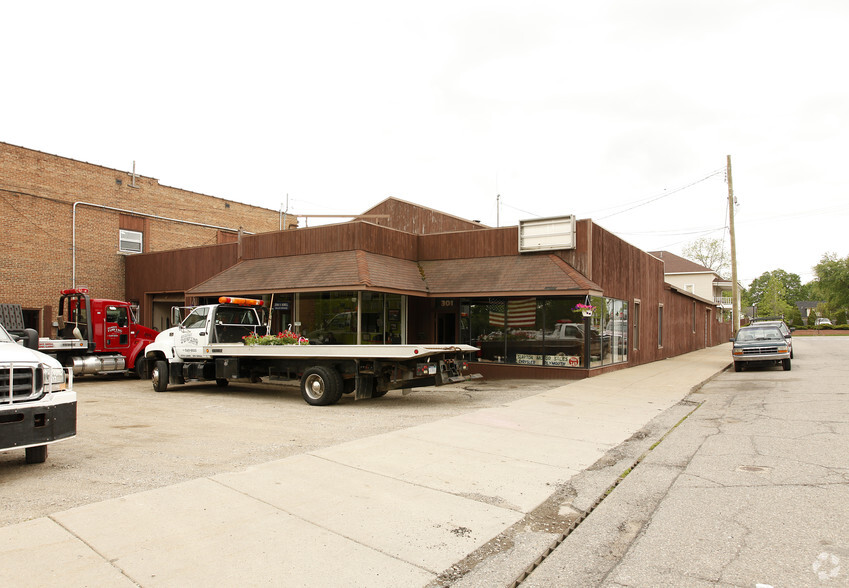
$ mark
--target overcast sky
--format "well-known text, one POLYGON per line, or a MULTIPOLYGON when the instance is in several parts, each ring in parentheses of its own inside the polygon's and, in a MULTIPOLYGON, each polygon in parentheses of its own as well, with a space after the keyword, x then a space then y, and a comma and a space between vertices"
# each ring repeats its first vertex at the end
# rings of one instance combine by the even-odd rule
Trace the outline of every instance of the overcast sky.
POLYGON ((844 0, 625 0, 602 2, 549 1, 307 2, 80 2, 6 2, 2 9, 3 88, 0 92, 0 141, 126 171, 132 168, 167 185, 278 210, 285 206, 293 214, 357 214, 392 196, 494 226, 515 225, 521 219, 572 214, 592 220, 642 249, 680 252, 683 245, 702 236, 727 240, 726 155, 731 155, 736 208, 738 275, 743 285, 778 267, 809 281, 824 252, 849 255, 847 150, 849 113, 849 3, 844 0))

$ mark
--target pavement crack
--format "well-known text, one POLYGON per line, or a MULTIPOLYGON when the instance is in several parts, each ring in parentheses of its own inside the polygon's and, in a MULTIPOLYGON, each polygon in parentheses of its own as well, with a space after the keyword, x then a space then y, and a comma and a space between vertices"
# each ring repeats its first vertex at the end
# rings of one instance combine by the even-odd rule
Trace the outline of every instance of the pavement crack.
POLYGON ((141 587, 142 585, 131 577, 121 566, 117 564, 117 560, 109 558, 91 543, 72 530, 52 515, 45 517, 64 530, 77 540, 83 544, 104 561, 106 562, 135 586, 141 587))

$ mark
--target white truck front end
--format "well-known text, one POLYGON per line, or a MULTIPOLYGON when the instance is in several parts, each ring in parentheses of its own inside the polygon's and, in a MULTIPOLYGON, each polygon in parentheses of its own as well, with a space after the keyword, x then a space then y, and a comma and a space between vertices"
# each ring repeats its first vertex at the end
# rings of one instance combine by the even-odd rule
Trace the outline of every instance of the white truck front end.
POLYGON ((0 451, 25 449, 27 463, 40 463, 46 461, 48 444, 76 436, 76 411, 77 399, 72 387, 73 376, 64 369, 56 359, 18 343, 0 326, 0 451))

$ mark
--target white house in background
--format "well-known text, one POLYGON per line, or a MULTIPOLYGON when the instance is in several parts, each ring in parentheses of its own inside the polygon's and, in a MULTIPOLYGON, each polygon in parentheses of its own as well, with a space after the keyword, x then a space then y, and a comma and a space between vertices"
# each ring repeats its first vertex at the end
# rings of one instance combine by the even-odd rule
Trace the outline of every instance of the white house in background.
MULTIPOLYGON (((724 311, 731 312, 732 308, 732 281, 723 278, 713 270, 690 260, 666 251, 651 251, 650 254, 664 262, 664 273, 665 281, 679 289, 689 292, 704 299, 713 300, 724 311)), ((740 308, 740 294, 743 287, 738 287, 738 308, 740 308)))

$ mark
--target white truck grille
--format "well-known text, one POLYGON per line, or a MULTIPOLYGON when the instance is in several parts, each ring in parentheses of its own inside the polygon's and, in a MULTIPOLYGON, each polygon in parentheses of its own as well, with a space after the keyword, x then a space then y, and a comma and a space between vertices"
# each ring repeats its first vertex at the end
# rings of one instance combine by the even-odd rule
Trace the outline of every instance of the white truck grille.
POLYGON ((43 372, 40 365, 35 364, 1 362, 0 367, 0 403, 12 403, 36 400, 43 395, 43 372))

